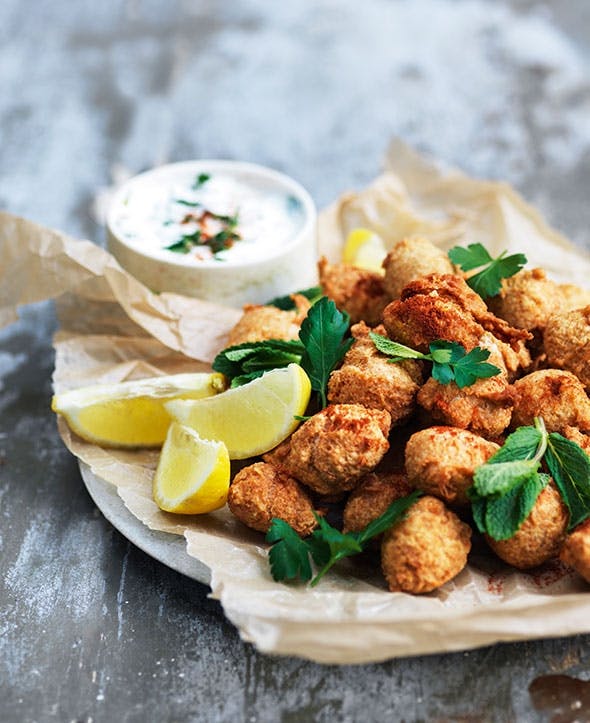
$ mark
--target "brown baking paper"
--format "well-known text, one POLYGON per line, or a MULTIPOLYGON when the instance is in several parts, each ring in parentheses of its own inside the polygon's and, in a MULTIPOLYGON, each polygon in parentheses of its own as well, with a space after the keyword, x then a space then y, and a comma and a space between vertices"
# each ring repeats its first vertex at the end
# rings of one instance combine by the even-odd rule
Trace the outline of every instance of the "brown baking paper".
MULTIPOLYGON (((344 561, 315 588, 275 583, 270 577, 264 538, 240 525, 226 509, 201 517, 176 516, 161 512, 151 499, 151 482, 158 456, 157 451, 112 451, 82 442, 61 419, 58 427, 67 447, 101 479, 114 485, 130 512, 152 530, 186 537, 186 552, 209 567, 211 591, 244 638, 265 652, 295 655, 326 663, 361 663, 399 656, 467 649, 499 641, 566 635, 590 631, 590 588, 576 575, 556 562, 528 575, 509 569, 485 555, 472 555, 469 566, 455 579, 433 594, 418 597, 387 592, 377 566, 368 569, 355 560, 344 561)), ((206 369, 239 315, 240 311, 171 294, 154 295, 124 271, 108 253, 87 241, 78 241, 7 214, 0 214, 0 325, 15 320, 17 305, 57 297, 61 329, 55 337, 56 365, 54 380, 56 392, 87 384, 206 369)), ((425 235, 443 248, 478 240, 496 253, 505 249, 527 253, 530 265, 544 266, 557 281, 584 284, 590 273, 590 257, 556 232, 506 184, 471 179, 458 171, 441 169, 397 141, 388 152, 385 171, 367 190, 346 194, 320 216, 319 234, 320 250, 336 261, 347 232, 357 226, 369 226, 382 236, 389 247, 404 236, 425 235)))

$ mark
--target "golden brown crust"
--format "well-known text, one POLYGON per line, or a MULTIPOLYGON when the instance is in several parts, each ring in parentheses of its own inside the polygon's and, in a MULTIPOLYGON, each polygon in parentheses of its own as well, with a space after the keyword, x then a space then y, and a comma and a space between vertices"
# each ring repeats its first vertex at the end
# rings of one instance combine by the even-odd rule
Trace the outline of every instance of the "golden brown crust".
POLYGON ((559 287, 562 299, 563 310, 567 311, 588 306, 590 303, 590 290, 585 289, 573 284, 559 284, 559 287))
POLYGON ((500 294, 488 300, 488 307, 497 316, 508 322, 511 326, 535 332, 543 332, 549 317, 561 309, 565 302, 564 296, 558 284, 547 278, 545 271, 539 268, 530 270, 523 270, 511 277, 503 280, 500 294))
POLYGON ((232 513, 242 522, 250 528, 263 532, 267 532, 274 517, 284 520, 299 534, 303 536, 309 535, 317 525, 311 500, 299 483, 279 468, 264 462, 258 462, 239 471, 231 484, 228 497, 228 505, 232 513))
POLYGON ((587 519, 575 528, 572 533, 567 536, 559 555, 561 560, 574 569, 588 582, 590 582, 590 519, 587 519))
MULTIPOLYGON (((421 366, 418 362, 410 360, 397 364, 391 364, 386 356, 379 352, 368 335, 371 329, 362 322, 352 327, 351 332, 355 340, 353 345, 344 358, 341 368, 331 373, 328 388, 328 398, 331 403, 351 403, 360 404, 368 408, 383 409, 389 412, 394 426, 408 420, 415 408, 415 398, 422 380, 421 366)), ((384 334, 383 327, 376 327, 375 332, 384 334)))
POLYGON ((383 262, 383 267, 385 271, 384 282, 385 289, 391 299, 398 299, 404 287, 409 283, 423 276, 431 274, 453 274, 454 268, 446 253, 426 239, 421 237, 411 237, 398 242, 387 255, 383 262))
POLYGON ((243 315, 229 333, 227 346, 233 346, 242 343, 275 339, 293 340, 298 338, 300 327, 310 307, 310 302, 304 297, 300 295, 292 295, 296 306, 294 310, 284 311, 273 306, 257 305, 245 305, 243 315))
POLYGON ((332 495, 353 489, 364 475, 375 468, 389 448, 388 437, 391 419, 387 411, 370 409, 354 404, 330 405, 302 424, 291 436, 289 448, 280 463, 287 472, 319 494, 332 495))
POLYGON ((547 323, 544 335, 544 347, 549 366, 570 371, 578 377, 586 389, 590 389, 590 305, 585 307, 554 315, 550 317, 547 323))
POLYGON ((364 476, 357 487, 353 490, 349 497, 343 512, 343 532, 360 531, 376 518, 383 514, 392 502, 408 495, 413 491, 406 475, 387 472, 373 472, 364 476))
POLYGON ((371 327, 380 323, 383 311, 390 299, 383 286, 383 277, 375 272, 345 264, 332 265, 323 256, 318 263, 320 282, 324 294, 333 300, 339 309, 348 313, 353 324, 362 320, 371 327))
POLYGON ((476 347, 486 331, 493 335, 507 371, 512 374, 529 365, 531 360, 525 342, 532 338, 528 331, 514 328, 490 312, 480 297, 472 291, 461 276, 450 274, 441 275, 433 274, 412 282, 403 289, 400 299, 389 304, 383 312, 383 322, 390 338, 425 353, 430 343, 440 339, 459 343, 468 351, 476 347))
POLYGON ((531 512, 513 537, 506 540, 497 541, 486 536, 487 542, 494 551, 502 560, 519 569, 527 569, 535 567, 553 558, 557 557, 564 542, 569 518, 569 514, 560 494, 554 484, 550 482, 540 494, 531 512))
POLYGON ((549 432, 563 433, 569 426, 584 431, 590 431, 590 403, 583 386, 577 377, 570 372, 556 369, 546 369, 534 372, 516 381, 513 386, 514 392, 514 408, 511 426, 515 428, 534 424, 534 417, 542 417, 549 432))
POLYGON ((422 430, 412 435, 406 446, 406 470, 412 486, 441 499, 450 505, 464 506, 470 503, 465 491, 473 485, 473 475, 476 468, 486 462, 499 449, 498 445, 466 430, 453 427, 439 426, 422 430))
POLYGON ((432 496, 426 496, 419 499, 408 511, 406 517, 396 524, 385 534, 382 545, 382 569, 390 590, 419 594, 431 592, 453 578, 465 567, 471 546, 471 529, 446 507, 442 501, 432 496))

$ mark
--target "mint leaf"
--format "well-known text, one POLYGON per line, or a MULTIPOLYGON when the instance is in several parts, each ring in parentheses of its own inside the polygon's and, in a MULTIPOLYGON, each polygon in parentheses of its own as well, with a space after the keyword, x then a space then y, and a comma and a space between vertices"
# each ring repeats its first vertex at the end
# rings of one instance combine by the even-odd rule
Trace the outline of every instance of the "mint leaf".
POLYGON ((528 262, 525 254, 514 254, 506 257, 506 250, 494 260, 480 243, 470 244, 467 248, 455 247, 448 252, 448 256, 452 263, 456 264, 465 272, 478 268, 483 267, 481 271, 466 278, 467 284, 484 299, 497 295, 501 291, 502 279, 515 275, 528 262))
POLYGON ((500 497, 487 500, 485 512, 485 531, 492 539, 499 540, 508 539, 514 535, 529 515, 540 493, 548 482, 550 476, 534 472, 500 497))
POLYGON ((487 462, 487 464, 495 464, 503 462, 508 462, 516 460, 526 460, 533 459, 542 443, 543 435, 535 426, 524 426, 519 428, 507 437, 503 445, 487 462))
POLYGON ((269 559, 272 577, 276 581, 280 581, 299 578, 304 581, 311 580, 312 572, 309 557, 309 550, 306 544, 288 523, 278 518, 273 518, 265 540, 273 544, 269 552, 269 559))
POLYGON ((236 386, 235 379, 258 372, 255 376, 261 376, 263 372, 272 369, 287 366, 291 363, 299 363, 304 350, 302 343, 297 340, 271 340, 259 342, 248 342, 228 347, 217 354, 212 365, 213 370, 222 373, 232 381, 232 386, 236 386))
MULTIPOLYGON (((268 306, 274 306, 279 309, 287 311, 295 309, 295 304, 290 294, 284 296, 276 297, 265 303, 268 306)), ((322 295, 322 287, 317 286, 293 292, 295 294, 303 296, 309 300, 313 305, 322 295)))
POLYGON ((352 338, 345 338, 349 327, 349 316, 344 312, 339 311, 333 301, 323 296, 311 308, 301 326, 299 337, 305 348, 301 361, 301 365, 308 375, 313 389, 319 392, 324 408, 327 404, 326 389, 330 373, 342 358, 353 342, 352 338))
POLYGON ((555 432, 548 434, 548 442, 545 460, 548 468, 570 513, 569 530, 573 528, 590 516, 590 459, 584 450, 576 444, 555 432))
POLYGON ((528 479, 537 472, 540 462, 535 460, 517 461, 490 463, 482 465, 476 469, 473 479, 476 492, 481 496, 486 496, 506 494, 516 486, 528 479))

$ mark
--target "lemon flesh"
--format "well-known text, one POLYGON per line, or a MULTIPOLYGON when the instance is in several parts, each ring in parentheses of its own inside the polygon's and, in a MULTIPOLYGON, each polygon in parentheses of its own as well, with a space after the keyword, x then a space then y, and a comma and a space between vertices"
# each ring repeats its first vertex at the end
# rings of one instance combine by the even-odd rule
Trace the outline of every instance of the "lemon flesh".
POLYGON ((176 423, 171 423, 160 457, 153 484, 153 496, 156 503, 161 509, 170 512, 184 514, 197 514, 206 513, 222 507, 226 504, 230 481, 230 462, 227 449, 223 443, 201 439, 194 430, 176 423))
POLYGON ((215 373, 194 373, 173 375, 109 384, 91 386, 68 391, 54 396, 52 402, 53 411, 65 417, 71 429, 83 439, 101 445, 119 447, 149 447, 160 446, 164 441, 172 419, 165 408, 165 403, 174 399, 199 399, 214 395, 223 390, 224 384, 222 375, 215 373))
POLYGON ((291 364, 285 368, 271 370, 261 377, 242 386, 226 391, 215 397, 194 401, 175 400, 167 403, 165 407, 175 420, 196 430, 202 438, 223 441, 228 449, 230 459, 243 459, 261 454, 273 448, 291 434, 300 423, 294 416, 304 414, 311 394, 311 384, 307 375, 299 365, 291 364))
POLYGON ((349 234, 346 240, 343 251, 343 261, 345 263, 376 272, 383 273, 382 263, 387 253, 382 238, 369 229, 365 228, 355 228, 349 234))

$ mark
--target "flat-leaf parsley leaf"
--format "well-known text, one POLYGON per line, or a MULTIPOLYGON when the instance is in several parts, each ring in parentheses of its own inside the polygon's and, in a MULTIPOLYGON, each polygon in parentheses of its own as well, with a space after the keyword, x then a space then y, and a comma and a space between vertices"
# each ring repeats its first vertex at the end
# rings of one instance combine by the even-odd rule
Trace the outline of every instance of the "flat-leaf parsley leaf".
POLYGON ((465 272, 480 269, 477 273, 471 275, 466 278, 467 284, 484 299, 495 296, 501 291, 502 279, 515 275, 527 262, 526 256, 520 253, 507 256, 507 251, 502 252, 499 256, 494 259, 481 243, 474 243, 464 247, 454 247, 448 251, 448 256, 452 263, 458 266, 465 272))

